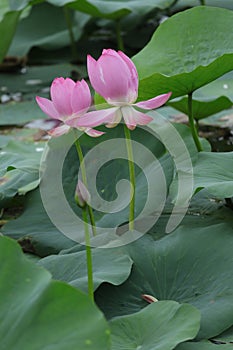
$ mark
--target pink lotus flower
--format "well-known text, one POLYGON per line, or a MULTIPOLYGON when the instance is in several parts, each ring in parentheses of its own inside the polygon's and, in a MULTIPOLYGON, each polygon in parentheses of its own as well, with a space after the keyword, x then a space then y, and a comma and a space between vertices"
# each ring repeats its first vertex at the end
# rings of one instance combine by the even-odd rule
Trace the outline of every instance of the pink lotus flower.
POLYGON ((103 51, 101 56, 97 61, 88 54, 87 65, 90 81, 95 91, 103 97, 106 101, 106 102, 115 107, 102 110, 94 111, 88 113, 77 120, 77 125, 85 127, 93 127, 107 122, 107 127, 115 127, 121 120, 123 118, 128 128, 132 130, 135 129, 136 125, 147 125, 152 119, 151 117, 135 109, 134 107, 138 107, 142 109, 148 110, 160 107, 168 100, 171 95, 171 92, 163 94, 148 100, 135 103, 138 96, 138 74, 134 63, 123 52, 110 49, 103 51))
POLYGON ((72 79, 68 78, 65 79, 61 77, 62 78, 55 78, 52 83, 50 91, 51 96, 51 100, 41 97, 37 96, 36 100, 39 106, 45 114, 52 118, 62 122, 63 124, 53 129, 49 133, 53 136, 59 136, 68 132, 69 132, 72 127, 75 127, 83 131, 90 136, 95 137, 101 136, 104 133, 90 128, 91 127, 79 127, 75 126, 76 120, 86 113, 90 107, 91 103, 91 96, 89 88, 87 84, 84 80, 79 81, 75 83, 72 79))

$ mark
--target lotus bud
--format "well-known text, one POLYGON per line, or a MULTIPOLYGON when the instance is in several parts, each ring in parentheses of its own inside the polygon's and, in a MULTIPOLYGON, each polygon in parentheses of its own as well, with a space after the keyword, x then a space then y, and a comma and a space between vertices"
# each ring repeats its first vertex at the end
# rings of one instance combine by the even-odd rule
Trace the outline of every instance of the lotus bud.
POLYGON ((143 294, 141 295, 142 299, 143 299, 149 303, 157 302, 159 300, 154 297, 150 295, 146 294, 143 294))
POLYGON ((77 205, 81 208, 85 208, 86 204, 90 201, 90 194, 86 187, 81 180, 78 180, 78 181, 75 192, 75 201, 77 205))

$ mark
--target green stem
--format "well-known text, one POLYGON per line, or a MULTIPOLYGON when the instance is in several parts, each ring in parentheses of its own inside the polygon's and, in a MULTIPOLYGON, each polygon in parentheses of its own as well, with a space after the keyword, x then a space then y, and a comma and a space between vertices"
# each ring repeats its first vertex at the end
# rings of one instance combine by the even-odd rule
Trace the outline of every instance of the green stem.
POLYGON ((117 45, 119 50, 124 51, 124 45, 123 40, 121 34, 121 29, 120 20, 116 20, 116 29, 117 45))
POLYGON ((205 4, 205 0, 200 0, 200 4, 203 6, 207 5, 205 4))
POLYGON ((78 53, 75 41, 75 37, 74 37, 72 21, 70 14, 70 9, 66 6, 64 6, 63 9, 66 22, 68 31, 69 33, 71 49, 72 58, 75 60, 78 58, 78 53))
POLYGON ((88 225, 88 220, 86 208, 83 208, 82 211, 84 224, 85 234, 86 254, 87 267, 88 285, 88 294, 91 300, 94 302, 94 289, 93 278, 92 259, 92 255, 90 243, 90 235, 88 225))
POLYGON ((194 140, 196 147, 199 152, 202 151, 203 151, 203 149, 199 139, 198 134, 195 123, 193 115, 192 104, 192 93, 188 94, 188 111, 189 123, 191 130, 192 136, 194 140))
MULTIPOLYGON (((87 177, 86 172, 85 166, 84 159, 81 146, 78 137, 75 142, 75 144, 79 159, 81 172, 82 178, 82 180, 87 189, 88 189, 87 177)), ((87 202, 88 213, 90 218, 90 222, 91 222, 93 236, 97 235, 96 234, 96 229, 94 216, 93 211, 90 205, 87 202)))
POLYGON ((128 126, 124 125, 124 131, 125 135, 127 152, 128 156, 129 172, 131 187, 130 195, 131 201, 130 200, 129 220, 129 230, 133 230, 134 228, 134 221, 135 201, 135 170, 134 165, 133 152, 131 139, 130 130, 126 127, 128 126))

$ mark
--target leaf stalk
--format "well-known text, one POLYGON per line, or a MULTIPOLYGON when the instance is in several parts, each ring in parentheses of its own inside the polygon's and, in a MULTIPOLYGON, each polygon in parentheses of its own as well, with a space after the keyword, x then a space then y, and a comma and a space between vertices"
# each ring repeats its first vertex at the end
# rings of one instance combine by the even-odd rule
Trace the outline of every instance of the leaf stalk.
POLYGON ((188 96, 188 113, 189 123, 191 130, 192 136, 195 143, 196 147, 198 151, 199 152, 203 151, 203 149, 199 139, 197 129, 195 123, 194 117, 193 116, 192 99, 192 93, 189 93, 188 96))

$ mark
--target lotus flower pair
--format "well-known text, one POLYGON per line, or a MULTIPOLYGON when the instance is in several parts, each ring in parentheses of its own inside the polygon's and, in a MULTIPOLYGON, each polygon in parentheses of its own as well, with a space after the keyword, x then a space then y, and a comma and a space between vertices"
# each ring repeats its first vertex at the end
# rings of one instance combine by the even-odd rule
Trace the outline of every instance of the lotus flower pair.
POLYGON ((138 74, 134 63, 122 52, 108 49, 103 51, 101 56, 97 61, 89 55, 87 58, 87 66, 90 82, 97 93, 102 96, 111 107, 106 109, 92 111, 88 111, 91 105, 91 96, 89 88, 85 80, 75 83, 71 79, 57 78, 53 81, 51 88, 51 100, 36 96, 37 103, 43 111, 52 118, 60 120, 63 124, 50 132, 51 135, 56 136, 66 133, 72 128, 76 128, 81 130, 93 137, 100 136, 104 133, 91 128, 104 124, 108 127, 114 127, 123 119, 128 128, 132 130, 138 125, 147 125, 153 118, 134 108, 147 110, 154 109, 164 105, 171 95, 171 92, 163 94, 148 100, 135 103, 138 96, 138 74))

